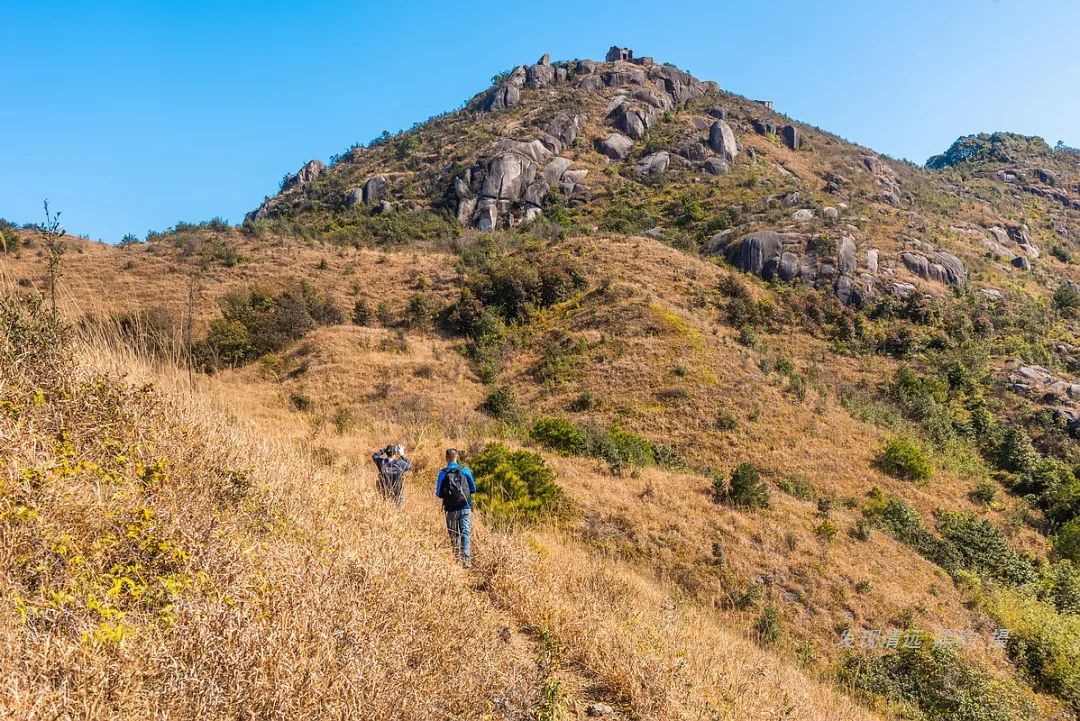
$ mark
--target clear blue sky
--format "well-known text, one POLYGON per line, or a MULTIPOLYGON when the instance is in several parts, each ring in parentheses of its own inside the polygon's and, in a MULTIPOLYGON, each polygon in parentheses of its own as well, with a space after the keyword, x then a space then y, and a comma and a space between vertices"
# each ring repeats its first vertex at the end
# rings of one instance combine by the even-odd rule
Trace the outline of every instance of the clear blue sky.
POLYGON ((385 129, 396 130, 456 106, 486 86, 494 73, 550 52, 553 58, 600 57, 614 43, 677 65, 737 93, 775 101, 778 110, 889 154, 922 162, 962 134, 986 130, 1014 130, 1080 146, 1080 3, 1076 0, 905 0, 633 2, 534 3, 476 0, 457 2, 261 2, 0 0, 0 215, 20 222, 39 221, 44 196, 63 211, 68 230, 115 242, 123 235, 219 215, 234 223, 276 188, 282 175, 314 157, 324 159, 385 129))

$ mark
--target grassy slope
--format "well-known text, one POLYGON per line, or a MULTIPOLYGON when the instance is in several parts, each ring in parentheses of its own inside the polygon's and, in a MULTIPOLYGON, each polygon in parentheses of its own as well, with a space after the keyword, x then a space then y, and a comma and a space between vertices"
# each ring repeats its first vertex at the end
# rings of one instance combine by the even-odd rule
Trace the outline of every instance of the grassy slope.
MULTIPOLYGON (((662 585, 628 566, 596 558, 551 534, 514 537, 480 531, 481 566, 471 576, 452 565, 433 504, 413 500, 408 515, 391 512, 375 499, 366 474, 320 464, 302 444, 277 437, 281 424, 235 418, 256 405, 244 388, 223 380, 188 398, 181 379, 96 344, 80 348, 73 368, 63 369, 63 354, 48 366, 6 365, 3 378, 5 467, 0 505, 4 537, 3 596, 9 602, 0 622, 0 655, 8 674, 0 706, 11 717, 106 714, 114 718, 180 718, 324 715, 333 718, 521 718, 554 705, 573 715, 583 714, 588 701, 602 700, 635 715, 650 718, 744 718, 750 714, 794 714, 801 718, 866 718, 852 702, 727 630, 692 604, 678 603, 662 585), (148 477, 144 469, 156 460, 165 472, 148 477), (58 427, 67 430, 66 443, 54 440, 58 427)), ((386 428, 357 433, 350 439, 366 448, 385 432, 407 433, 409 427, 392 419, 386 428)), ((419 444, 414 453, 422 467, 434 465, 435 444, 419 444)))

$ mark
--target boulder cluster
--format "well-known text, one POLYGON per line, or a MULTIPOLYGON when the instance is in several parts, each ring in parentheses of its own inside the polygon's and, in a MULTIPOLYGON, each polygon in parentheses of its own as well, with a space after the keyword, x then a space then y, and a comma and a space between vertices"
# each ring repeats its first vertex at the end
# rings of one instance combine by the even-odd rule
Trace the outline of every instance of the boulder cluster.
MULTIPOLYGON (((663 113, 717 88, 715 83, 698 81, 687 73, 670 66, 656 64, 648 57, 635 57, 630 49, 614 47, 608 52, 606 64, 585 60, 553 66, 547 53, 533 65, 517 67, 480 101, 479 110, 488 114, 520 105, 523 89, 571 84, 590 94, 614 92, 606 117, 613 131, 595 141, 595 150, 613 161, 623 160, 663 113)), ((549 120, 531 140, 497 139, 473 165, 452 179, 450 192, 456 201, 458 222, 486 230, 510 225, 539 216, 550 192, 565 194, 571 206, 589 200, 589 188, 584 182, 588 170, 571 168, 571 161, 560 154, 577 139, 587 118, 584 114, 561 111, 549 120)), ((719 174, 727 171, 725 163, 734 160, 738 148, 733 131, 720 119, 710 131, 709 146, 718 156, 712 159, 704 143, 695 143, 682 155, 662 150, 643 157, 634 167, 638 178, 662 174, 673 165, 684 165, 691 160, 701 161, 708 172, 719 174)))
MULTIPOLYGON (((1010 360, 1004 365, 1008 388, 1037 402, 1050 406, 1054 416, 1064 424, 1071 436, 1080 438, 1080 385, 1070 379, 1057 376, 1042 366, 1026 364, 1018 360, 1010 360)), ((1059 354, 1071 354, 1079 349, 1070 346, 1062 345, 1056 349, 1059 354)))
POLYGON ((830 288, 842 303, 860 306, 875 294, 875 279, 878 268, 878 252, 875 248, 867 251, 860 266, 856 242, 853 236, 844 233, 838 240, 792 232, 760 231, 751 233, 735 240, 729 230, 710 241, 710 250, 722 252, 731 263, 742 270, 766 279, 787 282, 800 282, 820 288, 830 288))

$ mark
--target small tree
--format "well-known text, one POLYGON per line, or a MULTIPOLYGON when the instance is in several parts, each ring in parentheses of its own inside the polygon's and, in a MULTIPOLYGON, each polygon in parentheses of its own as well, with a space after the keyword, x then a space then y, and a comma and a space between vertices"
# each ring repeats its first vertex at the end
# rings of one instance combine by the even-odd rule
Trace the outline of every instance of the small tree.
POLYGON ((922 449, 915 443, 907 439, 898 437, 892 439, 888 442, 879 459, 879 466, 886 473, 902 480, 917 481, 924 481, 930 477, 932 470, 930 463, 922 449))
POLYGON ((54 315, 57 311, 57 302, 56 298, 57 284, 61 274, 61 260, 67 249, 63 239, 67 232, 60 224, 60 212, 52 213, 47 198, 44 202, 45 222, 38 229, 46 253, 50 292, 51 309, 54 315))
POLYGON ((748 462, 742 462, 732 470, 726 497, 731 504, 737 507, 751 510, 770 507, 769 489, 761 479, 759 470, 748 462))
POLYGON ((130 247, 130 246, 142 244, 143 241, 138 238, 138 237, 131 233, 128 233, 123 236, 119 242, 119 247, 130 247))

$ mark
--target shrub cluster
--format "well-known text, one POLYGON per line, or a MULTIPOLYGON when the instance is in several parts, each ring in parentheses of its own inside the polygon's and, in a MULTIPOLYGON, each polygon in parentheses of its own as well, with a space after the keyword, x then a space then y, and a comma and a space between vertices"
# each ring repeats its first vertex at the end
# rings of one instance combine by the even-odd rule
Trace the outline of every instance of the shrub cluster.
POLYGON ((526 450, 511 450, 499 443, 491 443, 484 448, 471 465, 476 477, 477 489, 475 496, 477 507, 499 522, 532 522, 557 513, 562 497, 562 492, 555 480, 555 474, 540 455, 526 450))
POLYGON ((196 355, 202 365, 209 369, 242 364, 266 354, 278 351, 321 325, 338 324, 344 322, 344 315, 327 296, 321 294, 308 284, 301 284, 277 293, 261 288, 233 292, 224 297, 220 304, 222 317, 212 321, 208 336, 197 346, 196 355))
POLYGON ((897 437, 888 441, 878 461, 881 470, 899 479, 913 481, 924 481, 930 477, 932 470, 926 455, 919 446, 909 439, 897 437))
POLYGON ((840 671, 841 678, 866 697, 886 699, 898 717, 932 721, 1010 721, 1035 717, 1036 710, 1014 685, 1000 683, 980 666, 966 659, 953 649, 925 641, 917 648, 904 647, 882 656, 851 654, 843 661, 840 671))
POLYGON ((579 425, 560 417, 543 417, 536 420, 530 430, 530 437, 542 445, 565 455, 576 455, 593 457, 606 461, 616 473, 628 468, 654 465, 679 468, 684 465, 683 459, 672 449, 665 445, 655 444, 632 432, 613 426, 605 429, 594 425, 579 425))

